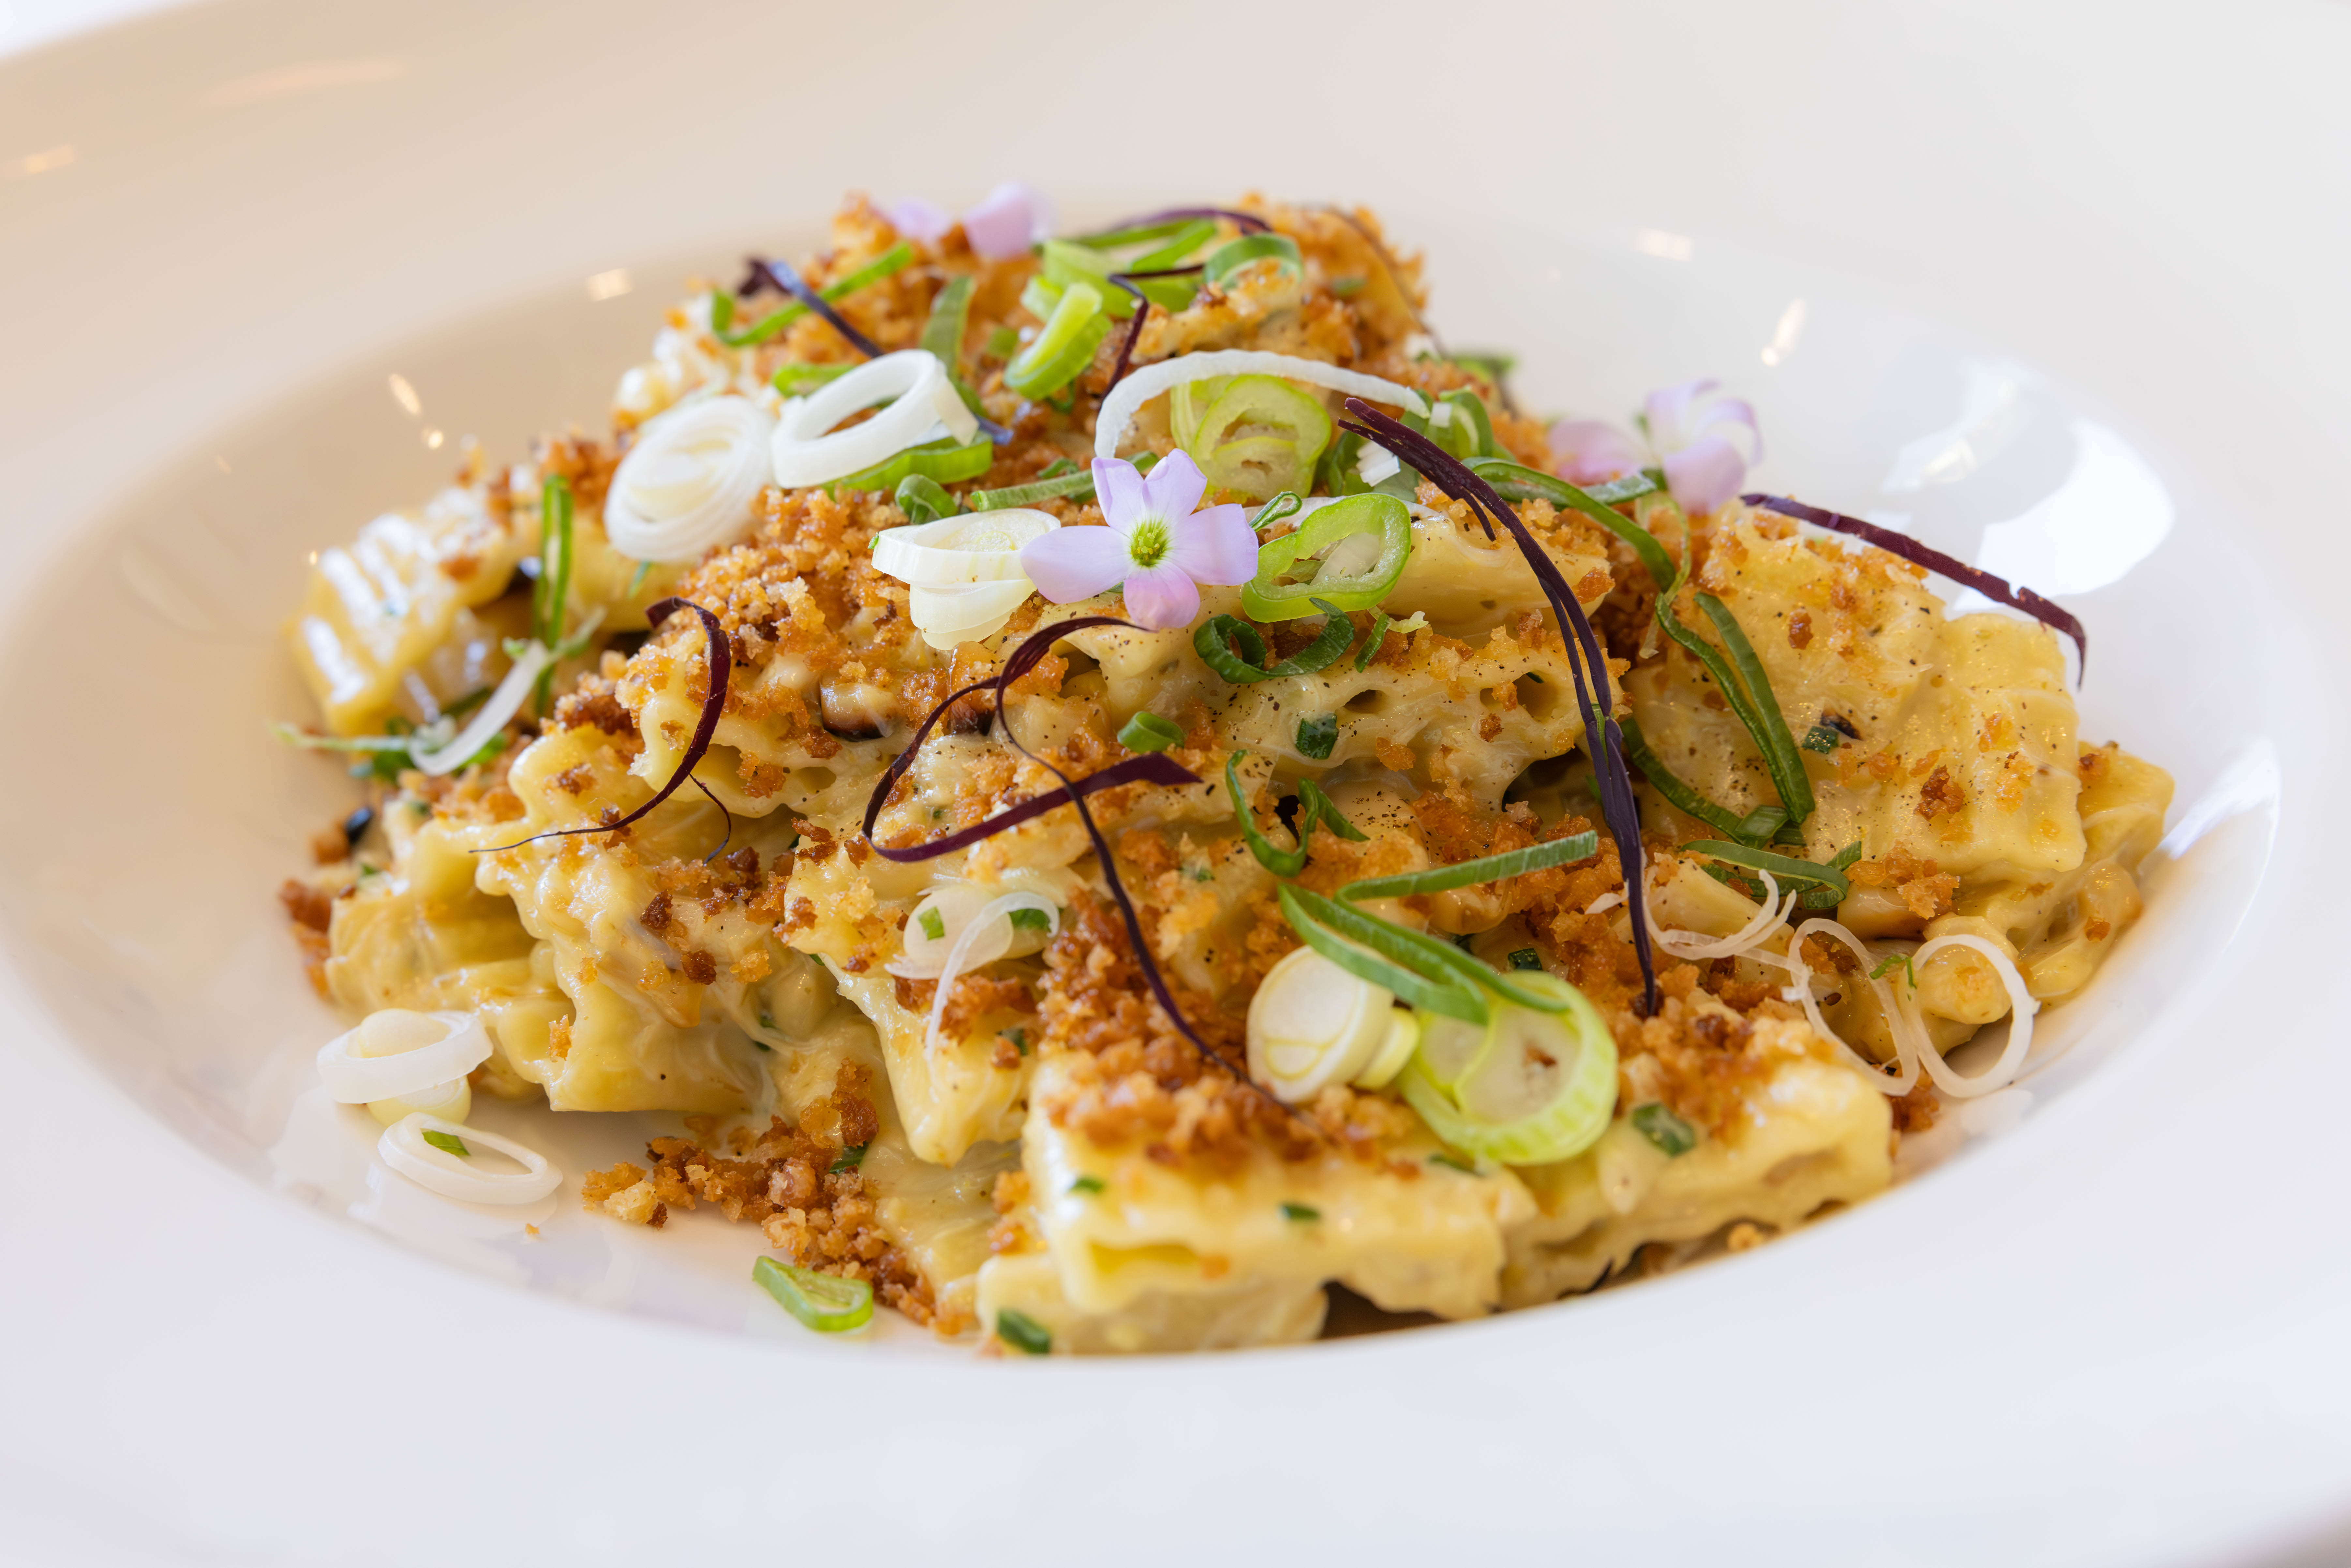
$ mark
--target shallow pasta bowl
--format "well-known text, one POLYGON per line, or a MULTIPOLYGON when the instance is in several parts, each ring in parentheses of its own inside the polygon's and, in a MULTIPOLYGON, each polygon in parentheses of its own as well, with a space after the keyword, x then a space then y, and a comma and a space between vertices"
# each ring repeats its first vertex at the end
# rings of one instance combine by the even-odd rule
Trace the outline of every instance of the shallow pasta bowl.
MULTIPOLYGON (((1913 1557, 2189 1562, 2285 1547, 2347 1506, 2338 1234, 2351 1154, 2328 1115, 2351 1082, 2332 1014, 2334 840, 2323 806, 2344 770, 2341 490, 2323 464, 2351 412, 2329 350, 2351 138, 2331 88, 2351 49, 2339 13, 2297 10, 2110 37, 2095 15, 2039 5, 1952 34, 1925 19, 1677 16, 1588 6, 1436 21, 1404 8, 1253 15, 1246 51, 1212 27, 1049 4, 1008 16, 918 6, 878 39, 865 13, 411 6, 392 17, 262 4, 172 13, 0 67, 0 522, 13 554, 7 702, 16 765, 0 792, 0 919, 17 1114, 5 1148, 13 1420, 1 1437, 10 1535, 69 1561, 403 1560, 462 1541, 537 1561, 629 1562, 654 1545, 890 1546, 918 1561, 1417 1560, 1731 1555, 1808 1562, 1913 1557), (818 1342, 749 1290, 746 1242, 714 1230, 628 1236, 550 1203, 540 1239, 418 1208, 288 1134, 327 1011, 309 998, 269 893, 343 799, 329 772, 271 749, 265 721, 299 710, 277 636, 308 553, 439 482, 468 434, 506 454, 533 431, 592 421, 685 276, 809 242, 842 186, 967 200, 1011 173, 1051 186, 1073 219, 1269 189, 1369 202, 1430 259, 1437 324, 1455 343, 1514 350, 1528 402, 1612 413, 1651 387, 1712 372, 1762 407, 1769 487, 1885 519, 2060 594, 2091 626, 2083 728, 2162 762, 2181 785, 2141 926, 2088 994, 2052 1013, 2024 1094, 1954 1122, 1971 1139, 1885 1199, 1725 1264, 1489 1322, 1249 1355, 1084 1364, 983 1362, 903 1333, 818 1342), (921 79, 874 75, 885 48, 921 79)), ((629 1133, 550 1132, 559 1162, 615 1156, 629 1133)))

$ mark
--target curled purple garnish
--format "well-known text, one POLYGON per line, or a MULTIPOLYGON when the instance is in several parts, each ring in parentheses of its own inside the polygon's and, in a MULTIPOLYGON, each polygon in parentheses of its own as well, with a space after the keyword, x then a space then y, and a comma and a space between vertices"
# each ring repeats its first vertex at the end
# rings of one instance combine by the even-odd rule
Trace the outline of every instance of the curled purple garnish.
POLYGON ((1766 509, 1861 539, 1912 563, 1922 566, 2031 616, 2074 640, 2083 674, 2086 669, 2086 631, 2077 617, 2031 589, 2011 585, 2005 580, 1966 564, 1908 536, 1854 517, 1763 493, 1749 493, 1740 497, 1748 506, 1766 509))
POLYGON ((693 737, 670 778, 652 798, 629 813, 611 821, 563 830, 550 830, 507 845, 475 850, 469 852, 503 852, 545 838, 618 831, 644 817, 682 786, 708 750, 726 697, 731 672, 731 647, 719 621, 712 612, 690 601, 673 596, 651 605, 646 612, 649 625, 658 627, 668 616, 681 609, 691 611, 701 620, 708 641, 709 688, 693 737))
POLYGON ((867 359, 879 358, 883 350, 839 314, 817 289, 811 288, 788 261, 754 257, 752 265, 756 272, 763 273, 773 284, 826 320, 848 342, 867 359))
POLYGON ((1351 395, 1343 406, 1359 423, 1341 421, 1342 428, 1377 443, 1405 461, 1454 498, 1473 506, 1491 539, 1497 521, 1510 532, 1550 601, 1563 633, 1577 644, 1583 659, 1571 667, 1604 819, 1615 841, 1648 1015, 1656 1012, 1659 1000, 1641 883, 1638 809, 1625 759, 1624 738, 1613 712, 1613 697, 1604 653, 1592 625, 1557 565, 1532 537, 1516 513, 1488 483, 1426 438, 1351 395))
POLYGON ((1198 275, 1206 271, 1206 263, 1177 267, 1135 272, 1122 272, 1110 275, 1107 281, 1127 292, 1135 299, 1136 305, 1110 379, 1097 401, 1106 397, 1130 370, 1132 356, 1153 303, 1136 284, 1138 280, 1198 275))
POLYGON ((1117 872, 1112 850, 1085 803, 1084 796, 1116 783, 1150 782, 1172 787, 1204 782, 1164 754, 1144 754, 1075 782, 1049 761, 1029 750, 1015 736, 1003 708, 1006 688, 1033 669, 1055 643, 1075 632, 1101 626, 1144 630, 1121 618, 1096 615, 1060 622, 1032 633, 1015 649, 994 679, 967 686, 940 702, 917 730, 908 747, 890 765, 870 798, 862 830, 870 842, 880 813, 934 727, 957 701, 983 691, 992 691, 997 725, 1009 745, 1059 779, 1062 786, 969 828, 916 846, 898 850, 873 844, 875 853, 902 863, 929 859, 996 834, 1065 803, 1075 809, 1092 842, 1108 888, 1122 915, 1134 955, 1159 1007, 1177 1030, 1204 1058, 1293 1119, 1297 1113, 1215 1051, 1184 1017, 1152 953, 1133 904, 1117 872))

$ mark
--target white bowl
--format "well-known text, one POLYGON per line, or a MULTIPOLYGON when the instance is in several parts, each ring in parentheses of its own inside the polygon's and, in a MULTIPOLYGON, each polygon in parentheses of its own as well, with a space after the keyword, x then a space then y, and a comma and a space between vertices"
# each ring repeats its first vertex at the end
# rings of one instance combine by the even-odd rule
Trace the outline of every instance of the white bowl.
MULTIPOLYGON (((2330 1119, 2351 1081, 2333 1008, 2345 636, 2341 348, 2351 16, 2311 9, 2252 22, 1999 5, 1949 17, 1625 7, 1252 9, 1243 16, 1079 7, 516 8, 336 11, 266 0, 164 15, 0 64, 0 527, 10 551, 0 891, 15 1119, 1 1145, 12 1421, 0 1424, 7 1536, 74 1561, 416 1560, 456 1543, 533 1561, 624 1563, 666 1543, 1019 1562, 1351 1560, 2215 1561, 2334 1529, 2349 1503, 2342 1235, 2351 1146, 2330 1119), (1963 557, 1986 549, 2077 609, 2092 634, 2083 725, 2170 768, 2181 789, 2144 919, 2089 994, 2050 1014, 2027 1090, 1960 1113, 1968 1147, 1880 1201, 1728 1264, 1484 1323, 1249 1355, 1118 1363, 983 1364, 902 1326, 838 1343, 801 1333, 748 1284, 749 1233, 683 1219, 658 1236, 582 1215, 564 1195, 524 1212, 457 1208, 370 1167, 366 1131, 303 1092, 332 1015, 309 995, 270 892, 350 798, 328 766, 277 748, 265 723, 304 711, 277 640, 309 552, 437 484, 470 434, 504 455, 537 429, 590 423, 689 273, 730 277, 743 250, 812 245, 842 187, 965 203, 1012 174, 1048 184, 1071 221, 1264 189, 1371 203, 1430 264, 1437 324, 1453 344, 1518 351, 1522 402, 1614 414, 1651 386, 1715 373, 1761 407, 1768 487, 1905 525, 1963 557)), ((575 1172, 629 1154, 656 1121, 488 1113, 575 1172)))

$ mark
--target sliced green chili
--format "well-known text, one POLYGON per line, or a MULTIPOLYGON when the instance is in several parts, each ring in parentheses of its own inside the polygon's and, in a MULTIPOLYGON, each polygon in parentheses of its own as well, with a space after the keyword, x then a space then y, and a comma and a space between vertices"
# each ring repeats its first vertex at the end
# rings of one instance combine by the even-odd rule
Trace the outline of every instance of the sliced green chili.
POLYGON ((1225 613, 1208 619, 1195 634, 1195 650, 1210 668, 1232 685, 1251 684, 1275 678, 1317 673, 1340 660, 1353 641, 1353 625, 1334 605, 1320 604, 1329 619, 1314 641, 1291 656, 1268 668, 1264 664, 1269 650, 1261 635, 1249 622, 1225 613))
POLYGON ((1411 517, 1407 506, 1390 496, 1365 493, 1321 507, 1294 531, 1260 546, 1256 577, 1242 588, 1243 611, 1253 620, 1265 622, 1301 618, 1332 605, 1343 611, 1373 611, 1394 591, 1413 549, 1411 517), (1373 536, 1379 543, 1379 556, 1361 570, 1296 583, 1282 580, 1303 559, 1319 557, 1357 536, 1373 536))
POLYGON ((752 1278, 802 1324, 820 1333, 840 1333, 861 1327, 872 1316, 872 1288, 869 1282, 838 1277, 763 1257, 755 1263, 752 1278))
POLYGON ((1276 260, 1280 270, 1294 278, 1302 277, 1302 261, 1297 243, 1288 236, 1268 231, 1240 236, 1224 244, 1209 255, 1204 265, 1204 280, 1222 291, 1235 273, 1252 263, 1270 257, 1276 260))

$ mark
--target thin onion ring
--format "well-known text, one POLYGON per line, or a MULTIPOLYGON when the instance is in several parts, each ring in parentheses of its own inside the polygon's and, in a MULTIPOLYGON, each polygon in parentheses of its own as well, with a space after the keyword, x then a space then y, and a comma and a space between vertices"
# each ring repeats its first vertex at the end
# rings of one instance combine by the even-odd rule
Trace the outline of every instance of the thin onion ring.
POLYGON ((977 420, 962 402, 938 357, 918 348, 887 354, 854 368, 809 396, 786 402, 770 440, 773 482, 787 489, 821 485, 877 465, 906 449, 946 435, 967 444, 977 433, 977 420), (893 400, 872 418, 842 431, 833 428, 852 414, 883 399, 893 400))
POLYGON ((540 674, 555 660, 546 646, 533 641, 465 725, 444 746, 429 752, 411 755, 413 763, 422 772, 436 776, 456 772, 494 737, 502 732, 528 698, 540 674))
MULTIPOLYGON (((1920 1043, 1908 1033, 1908 1025, 1886 981, 1869 973, 1875 956, 1862 939, 1836 921, 1816 916, 1801 924, 1791 936, 1787 956, 1750 954, 1790 970, 1792 979, 1783 998, 1800 1002, 1814 1032, 1833 1045, 1845 1064, 1864 1072, 1876 1089, 1893 1098, 1908 1093, 1918 1079, 1920 1043), (1888 1079, 1879 1064, 1869 1061, 1830 1029, 1811 992, 1810 969, 1801 953, 1801 942, 1815 932, 1843 942, 1862 959, 1863 974, 1875 991, 1896 1047, 1898 1075, 1888 1079)), ((1931 1054, 1931 1044, 1923 1054, 1931 1054)))
POLYGON ((541 1154, 517 1141, 417 1112, 387 1128, 378 1142, 378 1155, 386 1166, 439 1196, 461 1201, 502 1206, 527 1204, 546 1197, 561 1185, 564 1174, 541 1154), (455 1164, 460 1156, 425 1143, 423 1134, 428 1130, 502 1153, 526 1167, 520 1172, 487 1173, 455 1164))
POLYGON ((1105 396, 1098 412, 1095 443, 1096 459, 1113 459, 1129 425, 1144 402, 1185 382, 1226 375, 1263 374, 1317 385, 1426 415, 1428 405, 1417 392, 1397 383, 1305 358, 1259 350, 1228 350, 1192 353, 1154 362, 1133 371, 1105 396))
POLYGON ((1980 953, 1991 961, 2009 993, 2011 1004, 2011 1034, 2001 1055, 1991 1067, 1972 1077, 1962 1075, 1945 1062, 1928 1040, 1913 989, 1896 993, 1907 1021, 1922 1041, 1921 1058, 1938 1090, 1959 1100, 1978 1097, 2008 1086, 2019 1074, 2031 1050, 2033 1020, 2039 1006, 2012 961, 1988 939, 1972 934, 1952 934, 1930 938, 1911 955, 1913 968, 1946 947, 1962 947, 1980 953))
POLYGON ((468 1011, 436 1011, 423 1015, 444 1025, 444 1038, 413 1050, 383 1056, 359 1056, 351 1049, 362 1026, 345 1031, 322 1046, 316 1057, 318 1071, 329 1094, 341 1103, 358 1104, 407 1096, 463 1077, 488 1059, 494 1048, 478 1018, 468 1011))
POLYGON ((674 563, 695 561, 709 549, 734 541, 748 531, 757 497, 768 479, 772 459, 768 455, 777 421, 753 400, 737 395, 720 395, 680 404, 642 426, 637 440, 614 471, 602 510, 602 521, 612 546, 635 559, 674 563), (657 464, 683 462, 680 453, 692 441, 714 435, 726 439, 729 448, 722 463, 708 465, 704 498, 677 516, 655 519, 645 517, 630 497, 641 481, 653 479, 657 464))
POLYGON ((935 1051, 946 1001, 967 967, 977 968, 970 955, 983 935, 993 935, 991 928, 1000 925, 1008 936, 1010 931, 1009 915, 1015 909, 1039 909, 1046 913, 1049 936, 1059 933, 1059 907, 1049 899, 1034 893, 1014 892, 995 898, 978 909, 947 951, 941 967, 925 1035, 925 1052, 935 1051))

